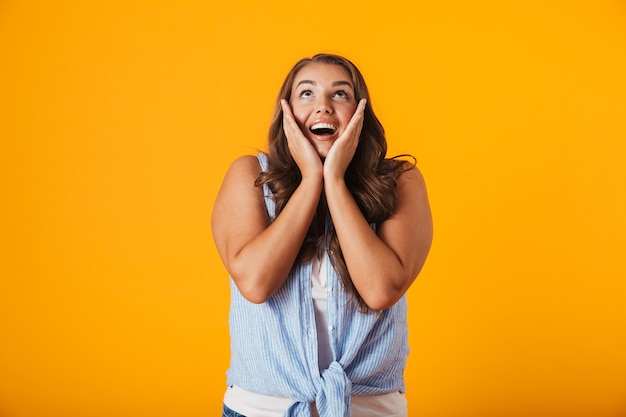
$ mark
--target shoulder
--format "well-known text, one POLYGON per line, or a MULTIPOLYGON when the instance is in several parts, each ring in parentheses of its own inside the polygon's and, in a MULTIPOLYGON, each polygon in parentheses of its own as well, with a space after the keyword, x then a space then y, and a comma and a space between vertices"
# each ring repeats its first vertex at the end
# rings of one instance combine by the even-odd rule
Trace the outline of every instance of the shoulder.
POLYGON ((257 179, 261 173, 261 167, 256 156, 249 155, 239 157, 232 162, 225 175, 218 196, 218 201, 226 199, 227 200, 234 198, 244 198, 248 196, 256 195, 260 194, 262 197, 262 188, 255 185, 257 179))
POLYGON ((257 157, 252 155, 245 155, 239 157, 232 162, 227 171, 224 180, 224 185, 228 185, 234 183, 239 185, 243 183, 254 185, 262 170, 257 157))
POLYGON ((255 174, 257 177, 260 173, 261 169, 258 158, 253 155, 243 155, 234 160, 231 164, 228 170, 229 173, 248 174, 255 174))
POLYGON ((406 161, 401 161, 397 172, 397 180, 398 188, 414 188, 424 190, 426 189, 426 186, 424 178, 421 172, 417 166, 413 163, 406 161))
POLYGON ((428 194, 424 177, 418 167, 406 161, 402 166, 397 178, 397 192, 396 190, 397 202, 396 215, 402 212, 406 213, 411 216, 415 216, 416 213, 420 213, 420 216, 426 216, 422 219, 425 223, 429 223, 430 211, 428 194))
POLYGON ((256 208, 262 213, 264 209, 263 188, 255 185, 257 179, 261 173, 261 169, 258 159, 252 155, 247 155, 236 158, 231 164, 227 171, 220 188, 215 202, 213 214, 214 219, 232 218, 234 207, 239 212, 256 208))

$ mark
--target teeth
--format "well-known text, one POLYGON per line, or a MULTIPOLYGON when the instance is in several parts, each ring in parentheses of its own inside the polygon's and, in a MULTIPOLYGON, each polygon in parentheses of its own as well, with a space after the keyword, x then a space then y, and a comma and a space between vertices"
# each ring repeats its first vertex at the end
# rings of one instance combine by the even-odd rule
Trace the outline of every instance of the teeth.
POLYGON ((329 129, 333 131, 337 130, 336 129, 332 124, 326 123, 317 123, 310 128, 311 130, 322 129, 329 129))

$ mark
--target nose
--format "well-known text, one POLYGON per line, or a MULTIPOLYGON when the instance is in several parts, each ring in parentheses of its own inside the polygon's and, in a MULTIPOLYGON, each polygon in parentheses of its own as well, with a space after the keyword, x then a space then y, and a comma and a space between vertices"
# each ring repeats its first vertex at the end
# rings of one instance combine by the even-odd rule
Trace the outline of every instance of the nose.
POLYGON ((322 113, 331 114, 333 111, 332 106, 328 99, 324 97, 321 97, 316 104, 316 113, 322 113))

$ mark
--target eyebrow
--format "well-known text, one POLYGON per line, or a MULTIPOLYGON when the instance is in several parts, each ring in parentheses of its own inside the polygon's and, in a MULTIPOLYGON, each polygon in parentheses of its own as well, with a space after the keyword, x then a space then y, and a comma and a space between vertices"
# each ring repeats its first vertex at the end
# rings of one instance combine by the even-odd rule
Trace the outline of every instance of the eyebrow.
MULTIPOLYGON (((331 86, 334 87, 342 85, 346 85, 352 88, 353 88, 352 84, 348 81, 342 80, 341 81, 337 81, 333 82, 331 86)), ((296 86, 296 88, 300 86, 302 84, 306 84, 317 85, 316 81, 310 80, 301 80, 296 86)))

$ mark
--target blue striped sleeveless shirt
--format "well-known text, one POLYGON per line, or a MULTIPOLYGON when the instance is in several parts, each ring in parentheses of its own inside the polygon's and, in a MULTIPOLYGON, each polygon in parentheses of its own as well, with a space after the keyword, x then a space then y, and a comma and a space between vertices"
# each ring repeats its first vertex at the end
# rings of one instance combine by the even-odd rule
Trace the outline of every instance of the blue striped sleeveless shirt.
MULTIPOLYGON (((358 307, 344 290, 340 280, 329 261, 325 272, 328 288, 328 329, 333 360, 328 368, 319 372, 317 336, 311 290, 311 262, 294 265, 285 282, 278 291, 262 304, 251 303, 242 296, 231 278, 231 303, 229 317, 231 344, 231 362, 227 374, 227 384, 265 395, 290 398, 294 400, 284 417, 311 417, 311 405, 314 401, 321 417, 350 416, 350 395, 378 395, 405 390, 403 374, 408 353, 407 316, 406 295, 388 310, 366 314, 359 312, 358 307)), ((265 202, 270 220, 275 217, 275 208, 269 187, 264 185, 265 202)), ((263 171, 267 168, 267 156, 259 153, 258 158, 263 171)))

